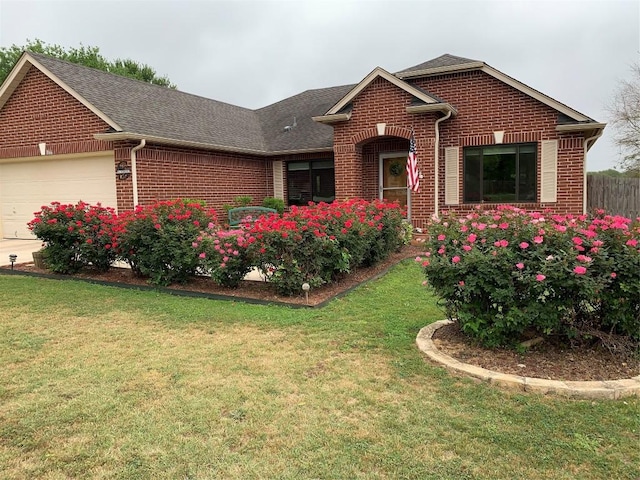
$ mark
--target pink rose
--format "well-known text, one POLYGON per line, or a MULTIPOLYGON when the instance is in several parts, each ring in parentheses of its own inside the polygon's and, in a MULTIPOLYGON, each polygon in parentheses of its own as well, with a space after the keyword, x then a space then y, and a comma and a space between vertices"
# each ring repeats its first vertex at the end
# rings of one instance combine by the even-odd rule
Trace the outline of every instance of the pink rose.
POLYGON ((516 266, 519 270, 522 270, 524 268, 524 264, 521 262, 519 263, 517 263, 516 266))
POLYGON ((459 263, 460 261, 461 260, 459 256, 455 256, 452 258, 452 262, 455 264, 459 263))
POLYGON ((539 282, 541 282, 545 280, 546 278, 546 276, 542 274, 538 274, 537 276, 536 274, 536 280, 539 282))
POLYGON ((519 245, 521 249, 525 249, 529 247, 529 244, 526 242, 521 242, 519 245))
POLYGON ((584 266, 576 266, 573 270, 573 272, 579 275, 585 274, 587 270, 584 266))

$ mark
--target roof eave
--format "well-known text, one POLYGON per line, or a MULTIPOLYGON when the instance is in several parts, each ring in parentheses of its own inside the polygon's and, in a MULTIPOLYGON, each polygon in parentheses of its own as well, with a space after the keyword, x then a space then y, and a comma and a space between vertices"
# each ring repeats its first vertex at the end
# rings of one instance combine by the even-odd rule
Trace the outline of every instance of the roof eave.
POLYGON ((330 114, 320 116, 316 116, 312 117, 312 120, 319 123, 327 124, 331 124, 338 123, 344 121, 348 121, 351 117, 351 112, 348 113, 330 114))
POLYGON ((289 150, 271 151, 259 150, 236 147, 183 140, 144 134, 129 132, 114 132, 110 133, 103 133, 93 134, 96 140, 110 141, 127 140, 132 140, 139 141, 143 139, 150 143, 193 148, 205 150, 220 151, 233 153, 248 154, 265 157, 270 157, 274 156, 320 152, 332 152, 334 148, 330 147, 310 148, 289 150))
POLYGON ((607 124, 606 123, 590 122, 585 123, 571 124, 562 124, 556 126, 556 131, 561 132, 578 132, 596 130, 604 130, 607 124))
POLYGON ((438 103, 436 104, 418 105, 410 106, 406 108, 406 112, 410 114, 430 113, 435 112, 449 113, 450 111, 453 116, 457 116, 457 110, 453 106, 448 103, 438 103))

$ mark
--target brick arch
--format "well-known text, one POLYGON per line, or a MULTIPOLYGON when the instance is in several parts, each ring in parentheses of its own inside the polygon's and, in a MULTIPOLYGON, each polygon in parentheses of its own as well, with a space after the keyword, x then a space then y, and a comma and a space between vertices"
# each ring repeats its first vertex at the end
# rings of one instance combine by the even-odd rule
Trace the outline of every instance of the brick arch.
MULTIPOLYGON (((377 127, 373 127, 361 131, 350 138, 353 145, 360 145, 368 140, 375 139, 380 137, 377 127)), ((408 140, 411 136, 411 130, 407 128, 398 126, 391 126, 387 125, 383 136, 388 137, 390 136, 404 138, 408 140)))

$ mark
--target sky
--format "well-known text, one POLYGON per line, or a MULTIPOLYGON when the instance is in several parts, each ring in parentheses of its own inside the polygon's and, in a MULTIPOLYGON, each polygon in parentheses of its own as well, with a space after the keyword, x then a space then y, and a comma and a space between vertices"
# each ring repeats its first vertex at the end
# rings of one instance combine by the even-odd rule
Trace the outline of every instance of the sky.
MULTIPOLYGON (((107 59, 128 58, 152 66, 160 76, 166 75, 182 91, 249 108, 259 108, 309 89, 357 83, 378 66, 393 73, 447 53, 488 63, 487 64, 600 122, 609 122, 611 115, 607 108, 621 80, 631 78, 631 65, 640 61, 640 0, 446 0, 300 0, 258 1, 176 0, 78 1, 56 0, 0 0, 0 47, 26 44, 28 38, 68 47, 96 46, 107 59)), ((609 127, 588 153, 587 169, 591 172, 615 167, 621 156, 613 141, 614 129, 609 127)))

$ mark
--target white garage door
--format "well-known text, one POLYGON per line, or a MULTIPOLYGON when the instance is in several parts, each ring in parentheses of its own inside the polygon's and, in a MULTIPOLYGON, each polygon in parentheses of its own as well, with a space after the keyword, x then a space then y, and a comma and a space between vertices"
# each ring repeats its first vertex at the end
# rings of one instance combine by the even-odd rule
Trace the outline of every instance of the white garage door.
POLYGON ((26 224, 34 218, 34 212, 39 211, 42 205, 47 205, 54 201, 65 203, 76 203, 80 200, 93 204, 99 202, 104 206, 116 207, 115 171, 113 153, 105 153, 99 156, 73 158, 61 156, 51 156, 41 160, 10 163, 0 163, 0 232, 3 238, 34 238, 26 224))

